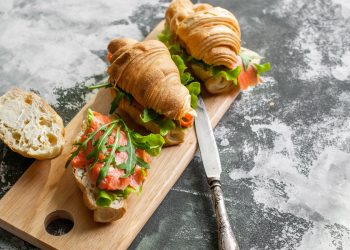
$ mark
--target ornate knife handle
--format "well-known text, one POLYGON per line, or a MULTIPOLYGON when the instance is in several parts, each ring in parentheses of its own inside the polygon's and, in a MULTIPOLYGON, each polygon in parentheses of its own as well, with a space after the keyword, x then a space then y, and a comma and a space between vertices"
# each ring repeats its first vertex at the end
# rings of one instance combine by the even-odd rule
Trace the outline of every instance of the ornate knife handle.
POLYGON ((208 178, 208 182, 211 189, 212 200, 214 208, 216 214, 216 218, 218 231, 218 242, 219 250, 239 250, 239 247, 232 230, 230 225, 225 206, 223 192, 221 186, 220 179, 216 178, 208 178))

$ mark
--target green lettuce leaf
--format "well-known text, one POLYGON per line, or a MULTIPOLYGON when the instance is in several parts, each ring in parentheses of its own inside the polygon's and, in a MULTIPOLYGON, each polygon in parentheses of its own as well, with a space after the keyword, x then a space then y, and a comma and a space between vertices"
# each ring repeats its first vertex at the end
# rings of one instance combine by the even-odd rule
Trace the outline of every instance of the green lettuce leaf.
POLYGON ((112 193, 113 192, 108 192, 104 190, 100 190, 99 188, 97 197, 96 202, 97 205, 103 207, 109 207, 113 201, 117 199, 118 197, 117 195, 112 193))
POLYGON ((186 63, 199 62, 199 61, 188 55, 185 50, 183 50, 179 44, 174 41, 170 32, 169 28, 165 28, 162 33, 158 34, 158 39, 166 45, 169 50, 173 60, 179 70, 181 83, 187 87, 190 90, 191 87, 192 90, 194 85, 197 90, 190 92, 191 98, 191 108, 197 108, 198 96, 200 92, 200 85, 198 86, 196 81, 192 87, 187 86, 193 84, 194 78, 188 70, 186 63))
POLYGON ((163 138, 160 134, 151 134, 144 136, 134 132, 131 132, 131 136, 132 140, 136 147, 142 149, 146 150, 146 152, 153 156, 157 156, 160 153, 161 149, 165 142, 163 138))
POLYGON ((258 63, 262 58, 257 54, 248 50, 244 49, 242 49, 240 55, 245 70, 247 70, 250 64, 253 64, 257 71, 258 76, 259 75, 262 73, 268 72, 270 69, 271 68, 270 63, 266 63, 262 64, 254 63, 254 60, 258 59, 257 60, 258 63))
POLYGON ((164 136, 171 130, 175 128, 176 126, 175 122, 169 119, 162 119, 160 115, 153 110, 151 109, 144 109, 143 112, 140 117, 143 122, 146 123, 152 121, 156 123, 159 126, 161 135, 164 136))
POLYGON ((242 67, 240 66, 235 67, 237 68, 232 69, 228 69, 224 67, 220 66, 221 67, 215 66, 217 67, 212 67, 212 73, 214 77, 218 77, 222 76, 223 77, 227 80, 230 81, 232 80, 235 86, 236 84, 237 86, 238 82, 237 79, 242 69, 242 67))
POLYGON ((143 112, 140 117, 143 122, 146 123, 150 121, 156 120, 156 121, 160 119, 160 115, 153 110, 151 109, 146 109, 146 107, 143 111, 143 112))
POLYGON ((172 55, 172 59, 175 63, 179 70, 180 74, 180 75, 184 73, 184 72, 187 68, 187 67, 184 62, 184 61, 181 56, 177 55, 172 55))
POLYGON ((190 93, 191 94, 197 95, 197 96, 199 95, 201 91, 200 87, 200 83, 198 82, 193 82, 187 85, 186 86, 190 93))
POLYGON ((158 122, 158 123, 160 130, 160 135, 165 136, 169 132, 174 129, 176 128, 176 126, 175 122, 169 119, 164 119, 158 122))
POLYGON ((165 44, 168 45, 170 42, 172 38, 172 36, 170 30, 167 28, 166 28, 159 34, 158 35, 158 40, 159 40, 165 44))
POLYGON ((127 187, 123 190, 107 191, 99 189, 98 192, 96 200, 96 204, 99 206, 104 207, 109 207, 113 201, 121 199, 127 199, 130 194, 133 193, 140 193, 142 190, 142 185, 141 185, 138 191, 135 189, 129 186, 127 187))
POLYGON ((186 85, 194 80, 194 79, 191 74, 192 73, 186 72, 184 72, 184 73, 180 75, 180 79, 182 84, 185 85, 186 85))
POLYGON ((191 108, 192 106, 195 110, 197 108, 198 104, 198 95, 199 95, 201 91, 200 87, 200 83, 198 82, 193 82, 187 85, 186 84, 187 89, 188 89, 191 96, 191 108))
POLYGON ((257 74, 260 75, 261 73, 268 72, 270 69, 271 68, 270 63, 266 63, 264 64, 254 64, 255 67, 257 71, 257 74))

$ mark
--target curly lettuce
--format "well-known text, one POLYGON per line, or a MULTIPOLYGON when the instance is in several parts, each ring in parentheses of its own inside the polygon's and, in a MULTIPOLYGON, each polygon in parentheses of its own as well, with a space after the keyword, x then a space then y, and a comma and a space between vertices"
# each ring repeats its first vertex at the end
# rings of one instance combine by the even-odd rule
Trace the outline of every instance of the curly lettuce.
POLYGON ((160 135, 164 136, 170 132, 172 130, 176 128, 176 125, 174 121, 169 119, 161 118, 163 117, 154 111, 155 110, 149 109, 144 109, 143 112, 140 117, 142 121, 142 122, 146 123, 152 121, 156 123, 159 127, 160 131, 160 135))

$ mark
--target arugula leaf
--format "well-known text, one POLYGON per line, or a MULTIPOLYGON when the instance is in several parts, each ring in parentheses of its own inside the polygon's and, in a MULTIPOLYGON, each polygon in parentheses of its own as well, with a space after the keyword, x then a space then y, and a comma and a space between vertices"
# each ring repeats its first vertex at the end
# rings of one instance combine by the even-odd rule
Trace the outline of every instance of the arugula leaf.
POLYGON ((126 136, 127 134, 127 141, 126 150, 128 153, 128 157, 126 162, 125 163, 125 173, 124 177, 126 177, 130 176, 133 172, 136 162, 136 155, 135 151, 136 149, 133 142, 131 134, 131 132, 127 131, 126 136))
POLYGON ((107 88, 112 87, 112 84, 110 83, 103 83, 101 84, 94 85, 88 86, 86 87, 90 90, 91 90, 103 88, 107 88))
POLYGON ((133 100, 133 96, 130 94, 121 89, 120 87, 116 86, 116 89, 123 94, 123 97, 126 97, 129 103, 131 104, 133 100))
MULTIPOLYGON (((80 150, 87 150, 88 143, 91 142, 93 146, 93 150, 89 154, 87 158, 95 158, 94 162, 90 164, 89 169, 93 168, 99 159, 99 154, 102 150, 106 155, 108 149, 108 153, 107 157, 100 161, 103 165, 99 172, 99 174, 96 182, 97 188, 107 175, 110 167, 124 169, 125 173, 124 177, 131 175, 134 171, 136 164, 140 166, 143 175, 146 175, 145 169, 149 169, 150 168, 149 164, 142 159, 136 156, 136 148, 144 149, 150 154, 154 156, 158 154, 165 142, 162 136, 158 134, 152 134, 145 136, 140 135, 130 130, 122 119, 118 119, 103 125, 95 131, 88 134, 86 139, 82 142, 75 143, 76 148, 67 161, 66 168, 74 157, 75 157, 79 154, 80 150), (126 151, 128 154, 128 160, 125 162, 117 166, 115 160, 115 154, 116 150, 120 151, 126 151), (120 131, 123 128, 126 134, 128 142, 126 146, 120 146, 119 142, 121 135, 120 131), (108 145, 108 137, 113 134, 114 129, 117 129, 114 141, 112 145, 108 145), (97 133, 102 132, 104 133, 96 140, 95 139, 97 133)), ((126 198, 131 192, 141 192, 142 186, 137 191, 130 186, 123 190, 107 191, 103 190, 99 190, 96 201, 98 206, 104 206, 108 207, 116 199, 126 198)), ((92 120, 94 115, 92 111, 88 110, 89 119, 92 120)))
MULTIPOLYGON (((115 157, 115 152, 119 145, 120 131, 120 127, 118 127, 118 128, 113 146, 108 156, 106 161, 101 169, 100 170, 96 184, 97 188, 99 185, 106 176, 107 176, 109 168, 111 165, 113 159, 114 161, 115 157)), ((108 129, 112 128, 111 132, 112 130, 113 132, 114 126, 112 126, 108 129)), ((106 131, 104 135, 108 133, 106 131)), ((108 140, 108 135, 107 138, 108 140)))
POLYGON ((128 102, 131 104, 131 103, 133 99, 132 95, 122 90, 121 88, 117 87, 116 86, 116 90, 117 94, 115 98, 113 100, 111 104, 111 107, 109 113, 110 114, 114 113, 117 108, 118 108, 119 104, 122 99, 123 98, 127 98, 128 102))
POLYGON ((160 118, 160 115, 154 111, 155 110, 145 108, 143 111, 143 112, 140 117, 143 122, 146 123, 150 121, 157 120, 161 119, 160 118))
POLYGON ((260 75, 262 73, 269 71, 271 67, 270 64, 271 63, 266 63, 264 64, 254 64, 255 67, 257 71, 257 74, 260 75))
POLYGON ((104 154, 106 151, 106 145, 105 145, 114 128, 115 128, 115 124, 113 124, 106 130, 99 130, 104 132, 103 135, 100 136, 97 141, 93 143, 94 148, 86 157, 89 161, 93 156, 95 160, 98 159, 99 153, 101 150, 104 154))
POLYGON ((138 157, 137 158, 137 164, 141 167, 147 169, 151 168, 150 167, 149 164, 142 159, 138 157))
POLYGON ((110 114, 114 113, 115 111, 118 107, 120 102, 124 96, 125 96, 123 92, 118 91, 116 96, 113 100, 111 104, 111 107, 109 113, 110 114))
POLYGON ((131 132, 131 136, 132 140, 137 148, 143 149, 152 156, 157 156, 160 152, 161 149, 165 142, 163 137, 159 134, 151 134, 144 136, 134 132, 131 132))
MULTIPOLYGON (((65 165, 65 168, 67 168, 72 160, 77 156, 81 149, 85 150, 87 149, 87 145, 89 141, 93 140, 95 136, 99 131, 103 130, 110 125, 114 123, 118 122, 118 120, 116 120, 102 126, 97 130, 89 134, 88 137, 83 143, 79 144, 79 145, 76 150, 72 152, 70 157, 68 159, 65 165)), ((93 115, 92 112, 91 114, 93 115)))
POLYGON ((160 129, 160 133, 163 137, 164 136, 170 131, 176 128, 176 126, 175 122, 169 119, 164 119, 158 122, 158 124, 160 129))

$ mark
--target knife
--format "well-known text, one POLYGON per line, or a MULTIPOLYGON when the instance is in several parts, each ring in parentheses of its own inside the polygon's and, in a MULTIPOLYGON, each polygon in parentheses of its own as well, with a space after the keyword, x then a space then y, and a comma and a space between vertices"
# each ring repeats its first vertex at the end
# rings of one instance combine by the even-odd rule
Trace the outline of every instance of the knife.
POLYGON ((220 175, 222 171, 221 164, 217 147, 212 128, 206 108, 203 100, 201 96, 199 96, 198 103, 198 108, 196 109, 197 115, 195 119, 195 127, 203 164, 211 191, 212 202, 215 212, 218 231, 218 245, 220 250, 228 249, 239 250, 239 247, 230 225, 225 206, 223 192, 221 188, 220 175))

